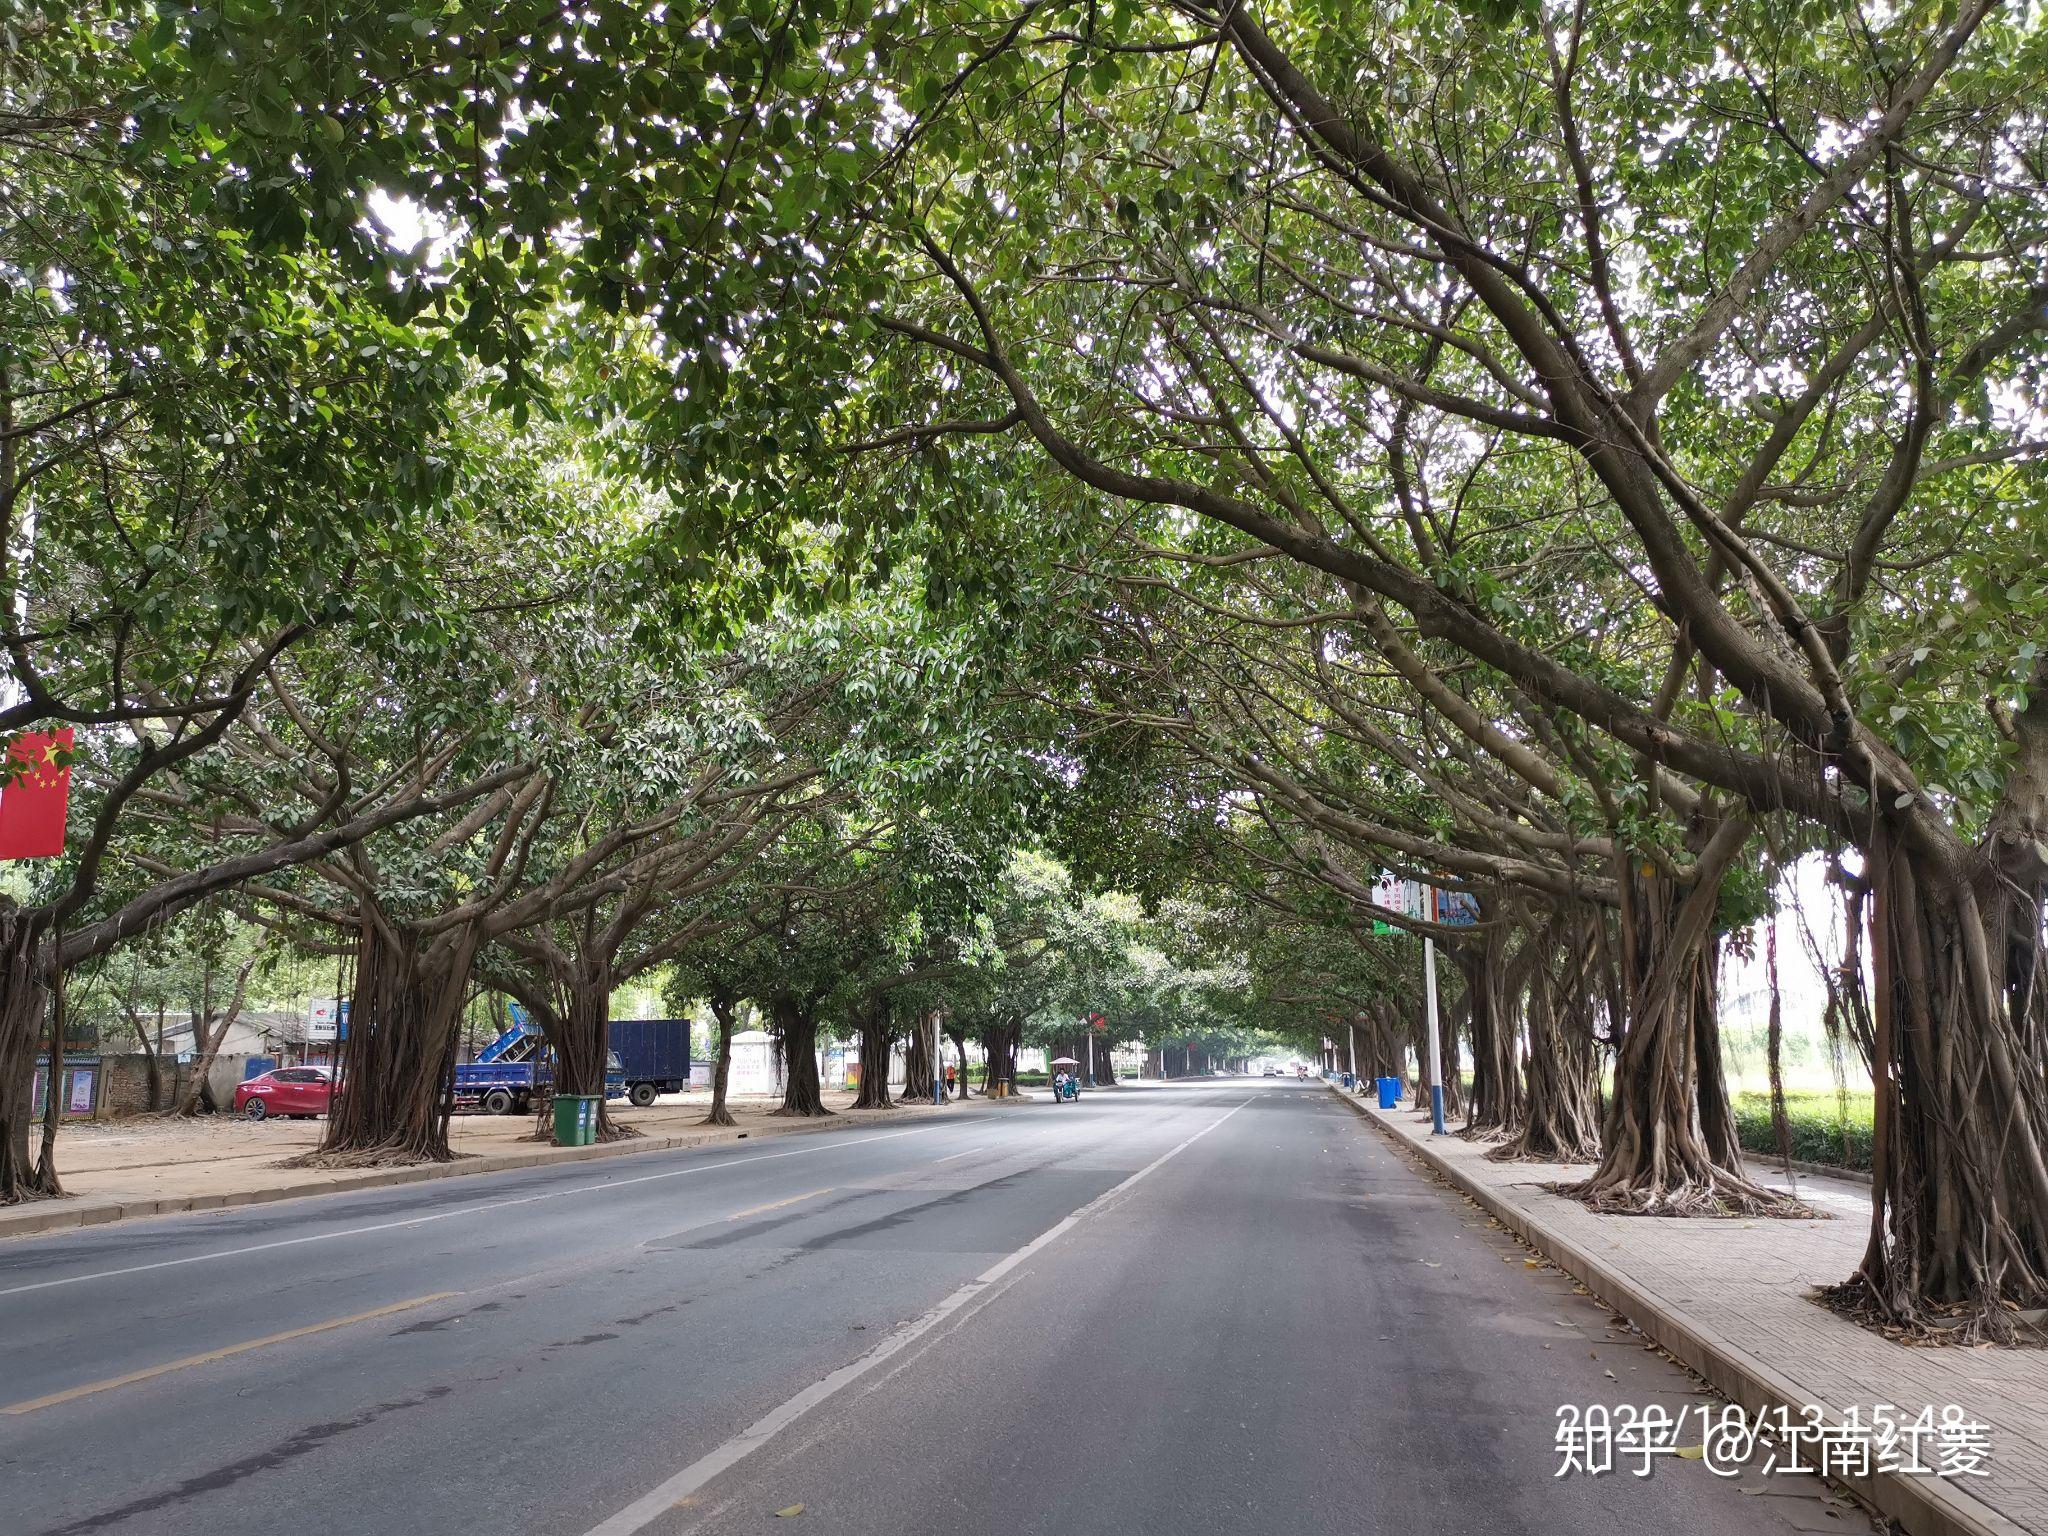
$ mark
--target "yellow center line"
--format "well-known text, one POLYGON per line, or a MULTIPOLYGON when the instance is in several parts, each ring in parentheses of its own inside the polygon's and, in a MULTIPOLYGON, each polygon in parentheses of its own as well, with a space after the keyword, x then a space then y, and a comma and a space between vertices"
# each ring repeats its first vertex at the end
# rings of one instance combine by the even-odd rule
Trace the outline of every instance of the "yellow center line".
POLYGON ((832 1186, 733 1213, 725 1219, 735 1221, 751 1216, 778 1209, 815 1198, 834 1191, 832 1186))
POLYGON ((20 1415, 185 1369, 217 1361, 265 1347, 371 1320, 460 1296, 460 1291, 435 1293, 224 1347, 121 1375, 5 1406, 0 1414, 20 1415))

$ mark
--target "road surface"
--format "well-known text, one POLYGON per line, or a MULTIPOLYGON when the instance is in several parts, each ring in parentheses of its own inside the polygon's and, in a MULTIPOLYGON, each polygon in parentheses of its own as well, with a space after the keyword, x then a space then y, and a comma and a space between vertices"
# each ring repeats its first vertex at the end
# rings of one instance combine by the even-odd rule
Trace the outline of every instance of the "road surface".
POLYGON ((0 1243, 0 1529, 23 1533, 660 1533, 692 1531, 1259 1533, 1740 1533, 1868 1529, 1809 1479, 1718 1480, 1696 1462, 1663 1460, 1651 1477, 1556 1478, 1555 1412, 1565 1402, 1697 1404, 1690 1381, 1404 1158, 1319 1085, 1223 1079, 1090 1093, 1077 1105, 976 1105, 915 1128, 889 1124, 161 1219, 0 1243))

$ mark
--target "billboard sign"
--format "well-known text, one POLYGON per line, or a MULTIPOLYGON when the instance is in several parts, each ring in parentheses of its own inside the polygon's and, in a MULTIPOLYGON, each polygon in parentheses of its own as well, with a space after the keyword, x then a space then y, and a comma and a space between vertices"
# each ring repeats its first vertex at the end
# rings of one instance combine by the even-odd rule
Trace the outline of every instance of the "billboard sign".
POLYGON ((345 999, 311 999, 308 1013, 307 1042, 336 1041, 346 1038, 349 1012, 349 1001, 345 999))
POLYGON ((1436 893, 1436 921, 1447 926, 1473 926, 1479 920, 1479 905, 1477 896, 1469 892, 1439 889, 1436 893))

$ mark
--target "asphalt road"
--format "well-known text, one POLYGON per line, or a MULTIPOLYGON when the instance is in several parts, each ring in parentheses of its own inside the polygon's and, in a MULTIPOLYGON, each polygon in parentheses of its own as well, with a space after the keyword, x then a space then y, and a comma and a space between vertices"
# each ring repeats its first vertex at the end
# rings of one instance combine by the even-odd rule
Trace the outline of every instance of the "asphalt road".
POLYGON ((0 1243, 0 1529, 9 1532, 628 1533, 811 1528, 835 1532, 1676 1533, 1867 1529, 1807 1478, 1720 1480, 1696 1462, 1662 1460, 1651 1477, 1556 1478, 1555 1413, 1560 1403, 1698 1404, 1693 1383, 1390 1147, 1320 1086, 1228 1079, 1088 1094, 1077 1107, 1037 1103, 953 1109, 940 1124, 855 1129, 147 1221, 0 1243))

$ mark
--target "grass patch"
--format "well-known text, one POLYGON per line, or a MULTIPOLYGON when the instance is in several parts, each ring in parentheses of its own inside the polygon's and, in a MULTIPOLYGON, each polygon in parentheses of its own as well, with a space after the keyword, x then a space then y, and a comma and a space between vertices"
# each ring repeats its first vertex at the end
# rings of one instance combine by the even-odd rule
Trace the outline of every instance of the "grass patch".
MULTIPOLYGON (((1851 1092, 1844 1099, 1833 1091, 1786 1091, 1786 1105, 1792 1156, 1797 1160, 1868 1172, 1872 1167, 1873 1093, 1851 1092)), ((1767 1091, 1736 1094, 1733 1105, 1741 1144, 1750 1152, 1766 1159, 1779 1155, 1767 1091)))

